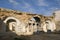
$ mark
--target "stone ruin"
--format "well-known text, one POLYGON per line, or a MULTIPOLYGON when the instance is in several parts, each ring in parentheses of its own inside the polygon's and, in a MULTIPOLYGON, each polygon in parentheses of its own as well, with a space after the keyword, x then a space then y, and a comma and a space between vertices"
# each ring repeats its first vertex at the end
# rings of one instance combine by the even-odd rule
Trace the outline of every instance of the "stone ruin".
MULTIPOLYGON (((20 11, 16 11, 16 10, 9 10, 10 9, 0 8, 0 31, 1 33, 10 33, 13 32, 13 33, 16 33, 17 35, 32 35, 34 32, 37 32, 37 31, 44 31, 47 32, 46 25, 45 25, 46 24, 45 22, 46 20, 50 20, 52 23, 56 24, 54 26, 55 29, 53 31, 56 31, 57 30, 57 31, 60 30, 60 27, 59 26, 57 26, 57 23, 59 25, 59 22, 60 22, 59 17, 60 17, 59 14, 57 15, 57 13, 60 13, 60 11, 59 12, 54 12, 53 16, 43 16, 44 15, 32 14, 32 13, 27 13, 27 12, 20 12, 20 11), (59 20, 59 21, 58 20, 59 20), (55 26, 56 25, 56 26, 55 26)), ((52 30, 53 28, 51 29, 52 30)), ((51 26, 52 27, 52 26, 51 26)))

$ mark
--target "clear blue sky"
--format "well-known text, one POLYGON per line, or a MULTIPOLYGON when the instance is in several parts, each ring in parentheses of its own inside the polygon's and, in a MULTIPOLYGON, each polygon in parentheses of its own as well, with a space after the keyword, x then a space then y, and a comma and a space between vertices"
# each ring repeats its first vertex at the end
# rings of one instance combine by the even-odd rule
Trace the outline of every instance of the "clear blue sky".
POLYGON ((1 8, 6 8, 10 9, 17 10, 25 12, 30 12, 36 14, 34 13, 38 14, 49 15, 51 15, 53 11, 58 10, 60 10, 60 0, 0 0, 0 8, 3 7, 1 8))

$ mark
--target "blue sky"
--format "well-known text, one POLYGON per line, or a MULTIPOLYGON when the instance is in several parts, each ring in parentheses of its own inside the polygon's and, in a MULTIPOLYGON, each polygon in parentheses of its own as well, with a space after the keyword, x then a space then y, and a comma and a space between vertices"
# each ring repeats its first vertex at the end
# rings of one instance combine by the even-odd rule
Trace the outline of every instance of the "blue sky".
POLYGON ((0 0, 0 8, 6 8, 10 9, 17 10, 25 12, 30 12, 34 14, 40 14, 49 16, 50 15, 56 10, 60 10, 60 0, 0 0))

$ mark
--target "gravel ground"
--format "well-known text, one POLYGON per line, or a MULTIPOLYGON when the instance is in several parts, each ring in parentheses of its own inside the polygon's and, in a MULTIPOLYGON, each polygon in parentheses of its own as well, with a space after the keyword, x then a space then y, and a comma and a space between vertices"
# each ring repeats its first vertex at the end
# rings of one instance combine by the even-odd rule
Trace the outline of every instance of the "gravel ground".
POLYGON ((6 34, 2 36, 1 34, 0 36, 0 40, 60 40, 60 33, 36 33, 38 34, 35 33, 34 35, 26 36, 19 36, 19 38, 14 37, 10 34, 6 34))

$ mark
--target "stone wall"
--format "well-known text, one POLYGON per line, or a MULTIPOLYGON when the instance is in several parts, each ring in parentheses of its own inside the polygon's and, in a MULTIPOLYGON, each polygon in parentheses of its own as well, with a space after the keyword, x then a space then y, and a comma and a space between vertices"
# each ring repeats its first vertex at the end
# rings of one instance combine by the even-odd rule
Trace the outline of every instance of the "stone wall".
POLYGON ((3 31, 6 31, 6 29, 9 30, 11 30, 8 32, 12 31, 13 32, 19 35, 23 35, 21 34, 28 35, 32 35, 33 33, 34 32, 39 31, 43 31, 43 27, 42 29, 43 25, 45 25, 45 23, 44 23, 47 19, 53 21, 51 22, 55 22, 54 17, 55 16, 45 16, 31 13, 23 12, 18 11, 14 10, 4 9, 6 8, 0 8, 0 19, 1 19, 3 24, 1 25, 0 23, 1 27, 4 26, 3 27, 4 30, 0 29, 3 31), (7 25, 5 26, 2 25, 7 25), (8 21, 6 21, 7 19, 8 21), (9 20, 9 19, 10 19, 11 20, 9 20), (14 28, 11 28, 12 27, 14 28), (13 29, 14 29, 14 30, 13 31, 13 29), (23 31, 20 31, 21 30, 23 31))
MULTIPOLYGON (((27 13, 27 12, 20 12, 21 11, 9 10, 10 9, 0 8, 0 18, 3 21, 4 24, 1 25, 2 28, 2 25, 4 25, 5 24, 6 26, 3 26, 3 29, 5 29, 5 31, 9 31, 9 30, 13 32, 15 32, 12 30, 13 28, 11 28, 11 26, 15 26, 18 25, 17 20, 19 20, 20 23, 19 24, 21 29, 23 25, 23 29, 22 29, 24 32, 25 26, 27 26, 27 28, 26 29, 29 30, 30 29, 31 30, 32 28, 29 28, 28 25, 30 25, 31 24, 32 27, 33 27, 33 25, 36 25, 34 26, 35 28, 34 30, 37 30, 37 28, 36 27, 37 25, 41 25, 41 23, 43 23, 45 17, 43 15, 37 15, 37 14, 27 13), (10 20, 5 22, 5 20, 8 20, 8 19, 14 19, 14 20, 10 20), (40 20, 40 22, 36 22, 40 20), (35 19, 33 20, 33 19, 35 19), (16 20, 14 21, 14 20, 16 20), (9 26, 9 25, 11 25, 9 26), (6 30, 6 29, 8 29, 6 30), (34 21, 35 20, 35 21, 34 21), (16 22, 15 21, 16 21, 16 22), (17 23, 17 24, 16 24, 17 23), (30 23, 30 24, 29 23, 30 23)), ((20 33, 17 32, 18 35, 20 35, 20 33, 24 34, 24 35, 27 35, 27 33, 22 33, 21 31, 20 33)), ((17 29, 19 29, 19 26, 15 27, 18 28, 15 30, 18 31, 17 29)), ((39 30, 41 30, 41 27, 39 26, 40 29, 39 30)), ((28 33, 32 33, 32 32, 28 32, 28 33)), ((1 29, 1 30, 4 31, 1 29)), ((32 30, 33 31, 33 30, 32 30)))

